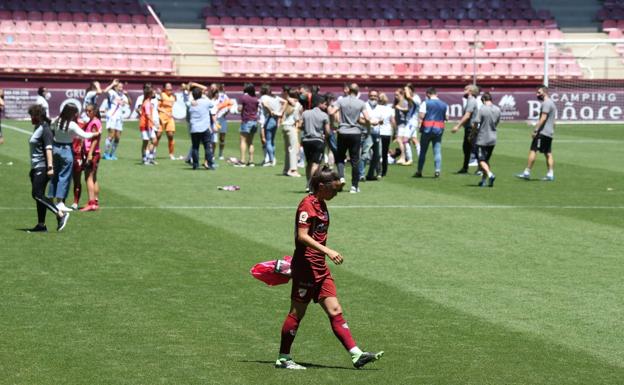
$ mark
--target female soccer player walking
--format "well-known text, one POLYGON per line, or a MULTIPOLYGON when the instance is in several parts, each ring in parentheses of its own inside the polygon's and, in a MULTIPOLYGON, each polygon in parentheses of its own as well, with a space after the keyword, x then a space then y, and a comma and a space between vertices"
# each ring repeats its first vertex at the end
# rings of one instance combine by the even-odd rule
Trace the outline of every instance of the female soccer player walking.
POLYGON ((329 223, 329 215, 325 201, 333 199, 342 187, 339 176, 326 165, 315 173, 311 179, 310 185, 312 192, 303 199, 298 207, 295 220, 295 250, 291 265, 292 275, 291 307, 282 327, 279 356, 274 367, 286 369, 307 369, 294 362, 289 353, 299 325, 305 314, 311 300, 320 304, 328 316, 334 333, 351 356, 353 365, 357 368, 361 368, 368 363, 378 360, 383 355, 382 351, 376 353, 364 352, 357 346, 342 314, 342 309, 338 300, 334 281, 325 260, 326 255, 337 265, 344 263, 340 253, 326 246, 329 223))

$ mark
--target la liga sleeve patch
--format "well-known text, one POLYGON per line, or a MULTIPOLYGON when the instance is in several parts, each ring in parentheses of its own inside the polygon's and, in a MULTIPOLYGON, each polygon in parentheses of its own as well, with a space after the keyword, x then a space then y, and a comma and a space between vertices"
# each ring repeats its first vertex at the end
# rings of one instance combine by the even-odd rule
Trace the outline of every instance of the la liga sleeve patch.
POLYGON ((298 220, 299 224, 307 224, 307 223, 309 216, 308 212, 306 211, 301 211, 299 215, 299 216, 298 220))

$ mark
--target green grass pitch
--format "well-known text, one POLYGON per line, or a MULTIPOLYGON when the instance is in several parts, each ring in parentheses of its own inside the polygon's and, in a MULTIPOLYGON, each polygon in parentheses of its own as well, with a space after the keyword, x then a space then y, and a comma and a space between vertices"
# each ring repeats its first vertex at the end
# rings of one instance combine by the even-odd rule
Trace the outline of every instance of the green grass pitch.
MULTIPOLYGON (((28 122, 2 121, 5 142, 0 149, 0 384, 48 385, 203 384, 367 384, 584 385, 624 383, 624 133, 622 125, 559 125, 554 142, 556 182, 539 182, 545 171, 543 157, 538 158, 532 181, 515 180, 513 174, 524 170, 530 138, 527 124, 502 124, 491 165, 497 176, 495 188, 476 188, 478 177, 452 174, 460 167, 461 134, 443 136, 443 177, 433 180, 432 158, 428 159, 424 179, 411 178, 415 167, 391 166, 384 181, 362 183, 360 194, 341 193, 329 205, 332 221, 328 243, 346 257, 343 266, 331 266, 345 314, 357 342, 363 349, 387 351, 382 360, 361 371, 355 371, 318 305, 310 308, 293 346, 294 359, 310 366, 307 371, 288 372, 274 369, 281 325, 289 305, 289 284, 271 288, 252 278, 248 271, 253 264, 292 253, 294 210, 303 196, 304 180, 281 176, 282 144, 279 132, 277 168, 235 168, 222 163, 217 171, 191 171, 184 162, 166 160, 166 144, 160 147, 158 167, 140 166, 137 123, 127 123, 119 149, 120 161, 100 163, 101 210, 94 213, 74 213, 63 233, 28 234, 20 230, 35 225, 36 211, 30 192, 27 135, 33 129, 28 122), (240 184, 239 192, 217 191, 217 185, 240 184)), ((238 128, 232 123, 227 138, 226 156, 238 156, 238 128)), ((190 144, 185 126, 178 124, 177 151, 182 155, 190 144)), ((50 228, 55 220, 48 214, 50 228)))

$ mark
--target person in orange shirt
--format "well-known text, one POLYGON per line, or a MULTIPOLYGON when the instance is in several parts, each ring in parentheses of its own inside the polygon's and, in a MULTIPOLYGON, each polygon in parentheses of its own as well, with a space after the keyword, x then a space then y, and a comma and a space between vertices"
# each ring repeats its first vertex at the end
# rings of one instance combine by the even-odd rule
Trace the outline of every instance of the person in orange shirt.
POLYGON ((173 89, 171 83, 165 83, 163 92, 161 94, 160 100, 158 108, 160 124, 160 129, 157 135, 157 141, 159 141, 163 130, 165 131, 168 139, 168 147, 170 159, 175 160, 174 148, 175 144, 174 138, 175 130, 175 121, 173 117, 173 106, 176 101, 176 97, 173 93, 173 89))

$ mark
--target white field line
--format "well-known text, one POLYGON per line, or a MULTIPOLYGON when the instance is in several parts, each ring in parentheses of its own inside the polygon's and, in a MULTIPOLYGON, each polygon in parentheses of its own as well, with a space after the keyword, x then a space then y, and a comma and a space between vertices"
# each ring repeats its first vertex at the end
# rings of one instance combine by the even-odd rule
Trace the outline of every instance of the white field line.
POLYGON ((13 130, 27 135, 32 135, 33 132, 29 131, 13 126, 3 123, 2 126, 13 130))
MULTIPOLYGON (((624 209, 624 206, 592 206, 570 205, 335 205, 337 206, 330 205, 330 209, 428 209, 463 209, 496 210, 524 209, 569 210, 601 210, 624 209)), ((207 210, 269 210, 294 210, 294 206, 215 206, 205 205, 203 206, 109 206, 99 207, 103 210, 207 210)), ((8 211, 29 210, 33 210, 35 207, 0 207, 0 210, 8 211)))
MULTIPOLYGON (((608 139, 559 139, 555 138, 554 141, 557 143, 571 143, 594 144, 620 144, 624 143, 624 140, 608 139)), ((527 139, 499 139, 496 143, 530 143, 530 139, 527 135, 527 139)), ((11 125, 3 124, 2 126, 27 135, 32 135, 32 132, 11 125)), ((452 143, 461 142, 461 140, 457 139, 445 139, 444 142, 448 143, 452 143)), ((129 140, 135 139, 134 137, 129 140)), ((137 137, 136 140, 140 140, 137 137)))

